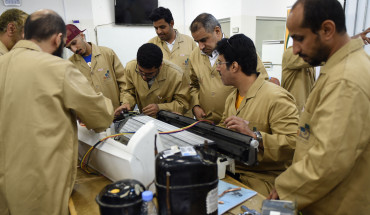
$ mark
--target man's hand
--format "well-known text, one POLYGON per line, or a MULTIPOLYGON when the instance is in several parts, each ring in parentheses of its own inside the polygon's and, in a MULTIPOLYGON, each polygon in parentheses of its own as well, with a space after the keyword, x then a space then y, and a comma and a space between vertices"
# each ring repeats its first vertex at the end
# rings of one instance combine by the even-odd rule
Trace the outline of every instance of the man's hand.
POLYGON ((270 193, 268 197, 266 198, 269 200, 279 200, 279 197, 277 192, 276 189, 273 189, 270 193))
POLYGON ((127 110, 127 111, 131 111, 131 108, 129 104, 124 104, 120 106, 115 110, 114 115, 116 116, 120 115, 122 111, 127 110))
POLYGON ((249 121, 247 121, 241 118, 235 116, 231 116, 226 119, 224 123, 226 127, 226 128, 235 130, 235 131, 251 136, 256 139, 256 135, 249 129, 248 124, 249 126, 249 121))
POLYGON ((279 86, 280 86, 280 82, 279 79, 278 79, 274 77, 270 77, 270 78, 269 82, 273 83, 279 86))
POLYGON ((159 108, 157 104, 149 104, 149 105, 145 107, 142 109, 143 113, 149 116, 155 117, 159 110, 159 108))
POLYGON ((368 28, 364 31, 356 35, 352 36, 352 38, 356 38, 361 37, 363 40, 365 45, 366 45, 370 44, 370 37, 365 36, 369 33, 370 33, 370 27, 368 28))
POLYGON ((197 120, 201 120, 204 119, 205 115, 206 117, 206 114, 203 109, 199 106, 197 105, 198 106, 194 106, 193 109, 193 113, 197 120))

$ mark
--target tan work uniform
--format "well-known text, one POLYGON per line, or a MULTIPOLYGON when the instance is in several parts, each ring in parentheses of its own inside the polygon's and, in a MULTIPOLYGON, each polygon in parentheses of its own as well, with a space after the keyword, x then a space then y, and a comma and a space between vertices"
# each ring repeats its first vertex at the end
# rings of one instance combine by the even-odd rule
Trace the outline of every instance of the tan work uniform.
POLYGON ((262 136, 264 149, 259 151, 258 156, 259 165, 252 167, 238 164, 236 170, 240 175, 241 181, 251 188, 264 195, 268 195, 273 187, 275 178, 291 164, 293 158, 296 133, 298 122, 298 111, 293 96, 284 89, 277 85, 264 80, 264 76, 259 76, 247 92, 240 105, 237 111, 235 105, 238 89, 234 90, 227 99, 225 105, 225 110, 219 126, 226 126, 222 123, 230 116, 236 116, 249 121, 248 127, 253 131, 260 131, 262 136))
POLYGON ((301 115, 296 143, 296 149, 292 165, 276 179, 275 185, 280 199, 297 201, 299 209, 302 209, 303 214, 368 214, 370 210, 370 170, 370 70, 370 58, 363 49, 363 41, 359 39, 353 39, 334 53, 320 70, 320 75, 305 105, 304 111, 301 115))
POLYGON ((291 93, 295 98, 298 108, 300 114, 302 110, 315 81, 315 68, 310 65, 303 60, 299 55, 294 55, 292 47, 290 47, 283 53, 282 66, 282 84, 281 86, 291 93))
POLYGON ((73 188, 76 172, 78 143, 76 116, 86 124, 87 128, 99 131, 103 130, 110 125, 113 119, 113 108, 110 100, 93 90, 85 78, 71 62, 41 51, 40 47, 28 40, 23 40, 18 42, 10 52, 0 58, 0 119, 1 123, 0 132, 0 215, 68 215, 68 201, 73 188))
POLYGON ((134 60, 127 63, 126 67, 124 80, 125 86, 121 100, 122 100, 122 104, 129 104, 133 108, 137 104, 140 111, 149 104, 158 104, 159 109, 175 112, 182 114, 188 109, 190 97, 189 96, 189 90, 186 84, 185 77, 180 67, 164 59, 159 73, 155 78, 153 85, 149 88, 147 83, 136 70, 137 70, 137 61, 134 60))
MULTIPOLYGON (((194 106, 200 106, 204 111, 206 115, 205 119, 213 121, 216 124, 218 124, 222 117, 224 111, 226 98, 232 92, 234 88, 230 86, 223 85, 221 78, 219 74, 216 69, 216 62, 212 67, 209 58, 207 55, 203 54, 199 48, 192 51, 190 58, 189 64, 190 74, 190 91, 192 99, 190 107, 191 111, 194 106)), ((262 62, 258 56, 257 68, 257 72, 260 72, 262 76, 268 79, 268 76, 265 68, 262 62)))
POLYGON ((8 51, 7 47, 0 41, 0 56, 6 54, 8 51))
POLYGON ((189 58, 191 53, 193 49, 197 48, 197 46, 194 40, 189 36, 179 33, 175 28, 176 36, 175 43, 171 52, 169 49, 166 42, 161 40, 158 36, 152 38, 148 43, 152 43, 160 47, 163 53, 163 59, 166 59, 179 66, 183 71, 186 75, 188 72, 189 58))
MULTIPOLYGON (((189 74, 189 59, 190 55, 195 48, 197 48, 197 46, 195 42, 192 37, 179 33, 175 28, 176 36, 176 37, 174 45, 171 52, 169 49, 166 42, 161 40, 158 36, 152 38, 148 43, 152 43, 160 47, 162 51, 163 55, 163 59, 164 59, 168 60, 177 65, 183 70, 185 78, 187 79, 187 83, 191 84, 190 83, 189 74)), ((190 110, 184 115, 189 117, 193 117, 192 111, 190 110)))
POLYGON ((88 43, 92 46, 91 69, 88 65, 82 56, 75 54, 68 59, 76 65, 81 72, 87 79, 93 88, 97 92, 102 92, 104 96, 112 100, 112 102, 114 109, 120 106, 120 92, 122 92, 123 84, 124 68, 121 63, 117 56, 113 50, 109 48, 100 46, 99 47, 94 44, 88 43))

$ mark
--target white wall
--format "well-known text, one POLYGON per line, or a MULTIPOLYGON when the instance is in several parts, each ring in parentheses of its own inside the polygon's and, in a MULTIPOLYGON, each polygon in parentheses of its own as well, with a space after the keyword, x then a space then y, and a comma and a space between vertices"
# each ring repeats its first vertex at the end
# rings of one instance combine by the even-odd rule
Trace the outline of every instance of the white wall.
POLYGON ((0 14, 6 10, 12 8, 16 8, 22 10, 27 13, 31 13, 37 10, 47 8, 47 9, 51 9, 55 11, 59 14, 60 14, 62 18, 65 18, 63 0, 51 0, 47 1, 43 0, 23 0, 20 7, 5 7, 4 5, 4 1, 0 1, 0 14))
MULTIPOLYGON (((88 40, 99 45, 106 45, 118 52, 129 53, 128 57, 123 55, 121 60, 124 65, 129 60, 135 58, 137 49, 139 45, 144 43, 155 34, 153 27, 149 26, 142 27, 114 25, 114 0, 47 0, 28 0, 22 2, 21 10, 30 13, 42 8, 46 8, 54 10, 61 15, 67 24, 72 23, 72 20, 79 20, 78 27, 86 30, 88 40), (109 38, 105 38, 103 33, 105 30, 118 35, 109 35, 109 38), (101 35, 101 38, 96 38, 97 33, 101 35)), ((239 27, 239 33, 244 33, 254 41, 256 36, 256 16, 271 17, 286 17, 286 8, 294 4, 295 0, 191 0, 158 0, 159 5, 170 9, 173 15, 175 22, 175 27, 181 32, 190 35, 189 26, 195 17, 201 13, 205 12, 213 14, 217 19, 230 18, 230 30, 235 27, 239 27)), ((7 9, 1 0, 0 7, 1 13, 7 9)))
POLYGON ((112 48, 115 52, 124 66, 130 61, 136 58, 137 51, 140 46, 145 43, 153 37, 156 36, 154 29, 152 27, 140 26, 122 26, 110 24, 111 25, 105 25, 97 27, 97 32, 98 42, 99 46, 104 46, 112 48))
MULTIPOLYGON (((225 4, 225 0, 159 0, 157 5, 165 7, 170 9, 173 15, 175 23, 175 27, 181 32, 190 35, 189 26, 196 16, 204 12, 210 13, 218 19, 230 18, 230 33, 233 27, 239 27, 239 33, 243 33, 250 37, 255 42, 256 28, 256 16, 263 16, 286 17, 286 7, 291 5, 296 1, 294 0, 230 0, 225 4)), ((153 27, 133 26, 120 26, 111 24, 114 20, 114 15, 113 0, 102 1, 106 3, 97 0, 92 0, 93 7, 99 8, 97 12, 93 12, 95 26, 100 25, 94 29, 98 32, 98 44, 110 47, 116 51, 124 65, 130 60, 135 58, 138 47, 149 40, 150 38, 156 36, 153 27), (103 20, 103 17, 110 17, 110 19, 103 20)))
MULTIPOLYGON (((79 23, 74 24, 81 29, 86 29, 87 40, 100 45, 104 45, 113 49, 119 56, 124 65, 130 60, 135 58, 137 49, 142 44, 148 41, 151 37, 155 36, 155 32, 152 26, 130 26, 114 25, 114 0, 47 0, 34 0, 30 1, 22 1, 22 6, 18 8, 28 13, 31 13, 39 9, 44 8, 52 9, 62 16, 67 25, 78 20, 79 23)), ((293 4, 294 0, 230 0, 226 2, 222 0, 158 0, 158 5, 169 8, 173 15, 175 22, 175 27, 181 32, 190 35, 189 26, 195 17, 201 13, 205 12, 210 13, 218 19, 230 18, 230 33, 233 27, 239 27, 239 33, 244 33, 255 41, 256 27, 256 16, 270 16, 285 17, 286 6, 293 4)), ((8 9, 3 6, 3 0, 1 4, 0 13, 8 9)), ((71 51, 66 51, 66 58, 72 55, 71 51)))
MULTIPOLYGON (((231 21, 230 26, 230 30, 235 27, 239 27, 239 33, 243 33, 250 37, 253 41, 255 37, 256 16, 285 17, 286 17, 286 8, 294 3, 296 0, 278 0, 280 1, 272 0, 228 0, 227 2, 224 0, 183 0, 185 7, 183 8, 179 7, 181 0, 175 0, 176 7, 169 7, 173 14, 182 13, 185 9, 185 15, 184 24, 185 28, 183 32, 190 35, 189 27, 194 18, 201 13, 206 12, 214 15, 217 19, 230 18, 231 21)), ((171 4, 172 0, 159 0, 164 7, 171 4)), ((176 24, 176 17, 174 17, 176 24)))
POLYGON ((171 12, 174 19, 174 27, 180 31, 182 33, 186 31, 187 26, 185 26, 185 11, 186 9, 185 0, 158 0, 158 5, 169 9, 171 12))
MULTIPOLYGON (((349 1, 347 0, 346 5, 346 25, 348 34, 351 36, 355 35, 362 32, 368 28, 370 27, 370 0, 349 1)), ((367 53, 370 54, 370 45, 368 45, 364 47, 364 48, 367 53)))

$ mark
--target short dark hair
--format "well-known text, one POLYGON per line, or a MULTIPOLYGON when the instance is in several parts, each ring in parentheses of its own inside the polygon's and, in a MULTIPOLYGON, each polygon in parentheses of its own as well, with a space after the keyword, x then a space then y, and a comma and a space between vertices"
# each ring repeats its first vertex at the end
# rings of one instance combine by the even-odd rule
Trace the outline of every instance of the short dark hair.
POLYGON ((304 14, 303 15, 303 20, 300 27, 310 28, 313 33, 317 33, 321 27, 321 24, 326 20, 332 20, 335 24, 337 33, 345 33, 346 31, 345 18, 345 14, 343 9, 340 3, 336 0, 297 0, 297 2, 293 5, 292 10, 299 4, 303 5, 304 14))
POLYGON ((48 11, 50 12, 41 13, 37 13, 37 12, 32 14, 27 18, 24 29, 25 39, 29 40, 33 39, 39 42, 45 40, 46 40, 55 34, 61 33, 66 36, 66 28, 65 24, 63 20, 58 14, 53 11, 48 11))
POLYGON ((159 21, 157 20, 163 19, 168 23, 170 24, 173 19, 173 17, 171 11, 167 8, 161 7, 157 7, 159 8, 154 9, 150 15, 149 18, 152 22, 159 21))
POLYGON ((203 13, 199 15, 191 22, 190 29, 191 33, 193 33, 197 31, 201 28, 203 27, 204 28, 206 32, 210 33, 213 32, 216 26, 220 27, 221 30, 221 26, 218 21, 213 15, 207 13, 203 13))
POLYGON ((140 66, 147 69, 150 69, 154 67, 157 68, 159 68, 162 62, 163 58, 163 54, 161 50, 157 45, 150 43, 146 43, 139 48, 137 54, 137 61, 140 66))
POLYGON ((224 38, 217 43, 216 49, 219 53, 219 54, 223 55, 225 59, 228 63, 226 65, 228 69, 235 60, 242 68, 242 72, 249 76, 253 74, 257 74, 256 67, 257 69, 257 55, 255 47, 253 41, 249 38, 243 34, 236 34, 228 39, 224 38))
POLYGON ((19 29, 23 29, 25 21, 28 16, 28 14, 21 10, 17 9, 13 8, 15 9, 10 9, 3 12, 0 17, 0 33, 2 33, 6 32, 7 27, 9 23, 14 22, 14 23, 18 30, 19 29))

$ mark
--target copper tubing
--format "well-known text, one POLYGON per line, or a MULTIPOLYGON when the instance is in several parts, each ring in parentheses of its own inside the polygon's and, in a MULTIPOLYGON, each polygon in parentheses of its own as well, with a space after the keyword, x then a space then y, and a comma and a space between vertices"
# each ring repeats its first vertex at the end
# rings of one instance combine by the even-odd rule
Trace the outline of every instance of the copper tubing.
POLYGON ((167 215, 170 215, 171 214, 170 203, 170 176, 171 176, 170 172, 166 172, 166 199, 167 211, 167 215))

